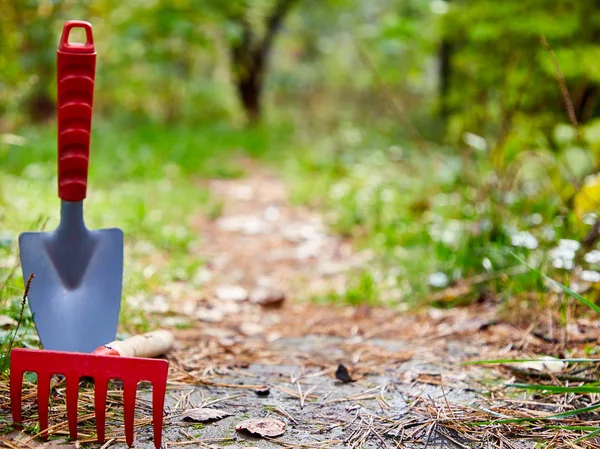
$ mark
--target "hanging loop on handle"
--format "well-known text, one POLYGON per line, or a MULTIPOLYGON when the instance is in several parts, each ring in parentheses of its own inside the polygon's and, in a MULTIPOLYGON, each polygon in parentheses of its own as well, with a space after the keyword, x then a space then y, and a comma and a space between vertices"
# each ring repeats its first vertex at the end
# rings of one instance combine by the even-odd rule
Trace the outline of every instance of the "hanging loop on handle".
POLYGON ((57 96, 58 118, 58 192, 61 199, 67 201, 81 201, 86 197, 94 88, 96 61, 96 54, 94 46, 91 23, 73 20, 65 23, 57 53, 57 96), (86 43, 70 43, 68 39, 72 29, 77 27, 84 28, 86 35, 86 43))
POLYGON ((93 38, 92 27, 89 22, 77 20, 72 20, 65 23, 62 34, 59 47, 59 51, 79 53, 94 53, 95 51, 93 38), (86 42, 82 43, 69 43, 69 35, 72 29, 78 27, 85 29, 86 38, 86 42))

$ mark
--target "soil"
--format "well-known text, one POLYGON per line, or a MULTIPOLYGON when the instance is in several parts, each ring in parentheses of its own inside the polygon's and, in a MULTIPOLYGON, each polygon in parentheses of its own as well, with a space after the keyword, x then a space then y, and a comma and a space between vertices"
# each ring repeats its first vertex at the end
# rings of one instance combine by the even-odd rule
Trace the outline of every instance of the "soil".
MULTIPOLYGON (((535 447, 534 434, 506 433, 500 426, 470 427, 464 423, 503 416, 493 410, 516 410, 523 394, 504 395, 500 393, 510 371, 478 365, 462 365, 466 361, 544 352, 556 353, 556 345, 498 319, 498 304, 488 302, 450 310, 429 309, 411 313, 390 307, 316 305, 311 299, 335 291, 341 294, 356 269, 371 262, 371 253, 355 251, 351 243, 329 233, 320 213, 290 204, 284 184, 276 176, 258 168, 245 179, 206 182, 211 191, 222 203, 222 214, 215 220, 200 214, 193 221, 203 239, 197 256, 207 262, 196 274, 193 288, 184 283, 165 286, 164 294, 172 300, 159 311, 163 328, 178 325, 176 347, 167 357, 170 364, 163 443, 166 447, 188 444, 195 447, 420 448, 535 447), (251 437, 235 430, 236 424, 247 418, 275 418, 286 422, 284 435, 274 438, 251 437), (225 411, 232 415, 209 422, 197 423, 182 421, 183 411, 202 406, 225 411)), ((142 389, 138 394, 135 448, 153 448, 152 428, 148 421, 150 394, 142 389)), ((111 435, 117 438, 104 447, 124 447, 118 414, 113 414, 111 435)), ((546 411, 562 411, 549 404, 546 411)), ((19 447, 20 438, 11 440, 19 447)))
MULTIPOLYGON (((199 317, 193 329, 178 332, 178 349, 171 355, 173 388, 167 400, 167 410, 175 416, 181 408, 182 397, 190 398, 187 407, 198 406, 208 398, 223 399, 212 407, 231 412, 232 416, 200 426, 175 419, 165 426, 165 441, 174 443, 196 438, 216 447, 235 445, 242 447, 308 447, 353 448, 398 447, 463 447, 470 442, 437 424, 428 407, 412 411, 417 400, 427 403, 443 416, 449 414, 445 403, 476 404, 484 389, 477 383, 492 376, 482 368, 460 366, 460 362, 478 357, 487 347, 490 335, 478 335, 478 330, 487 327, 494 320, 495 310, 486 305, 477 310, 435 311, 408 315, 384 308, 318 306, 307 300, 334 291, 342 294, 354 270, 370 262, 369 252, 355 252, 351 243, 329 233, 320 213, 290 204, 283 181, 263 170, 256 170, 244 180, 210 181, 207 186, 222 203, 222 215, 215 221, 200 215, 195 222, 203 239, 199 256, 208 261, 208 282, 203 286, 204 298, 191 304, 185 300, 175 307, 181 313, 199 317), (235 424, 244 418, 275 417, 288 423, 285 434, 273 442, 235 432, 235 424), (189 387, 195 381, 183 371, 213 383, 235 385, 234 389, 208 385, 189 387), (342 383, 334 375, 340 363, 347 367, 354 382, 342 383), (283 301, 267 307, 251 303, 253 296, 283 301), (268 396, 260 396, 254 391, 261 385, 270 385, 268 396), (248 292, 249 299, 236 290, 240 286, 248 292)), ((532 447, 525 443, 513 447, 532 447)))

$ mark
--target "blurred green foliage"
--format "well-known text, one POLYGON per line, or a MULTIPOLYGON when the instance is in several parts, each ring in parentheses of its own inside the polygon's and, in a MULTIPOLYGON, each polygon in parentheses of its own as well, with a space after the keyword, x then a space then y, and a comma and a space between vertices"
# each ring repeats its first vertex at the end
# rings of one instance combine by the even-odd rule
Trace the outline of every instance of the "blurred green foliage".
POLYGON ((567 119, 553 61, 539 39, 544 36, 554 52, 573 100, 574 114, 579 122, 588 122, 597 115, 600 75, 595 63, 600 53, 600 8, 593 2, 531 0, 494 2, 490 0, 376 0, 368 3, 355 0, 239 0, 226 2, 190 0, 123 3, 113 0, 85 1, 63 0, 1 0, 0 105, 1 128, 7 131, 53 111, 46 103, 55 97, 55 51, 63 22, 75 18, 92 21, 99 60, 95 103, 100 114, 166 123, 189 119, 192 123, 241 119, 240 71, 254 70, 242 60, 278 39, 272 57, 271 70, 265 69, 266 95, 279 108, 304 106, 306 115, 314 112, 314 102, 319 103, 319 116, 362 118, 363 106, 380 115, 393 99, 400 104, 403 118, 386 116, 402 128, 414 121, 426 137, 446 137, 458 143, 466 131, 489 138, 513 156, 524 145, 538 146, 542 137, 553 150, 558 144, 553 134, 554 125, 567 119), (265 43, 274 15, 282 14, 272 41, 265 43), (431 120, 438 111, 445 120, 431 120), (236 50, 245 52, 237 61, 236 50))
MULTIPOLYGON (((45 103, 55 97, 55 52, 63 23, 70 19, 83 19, 92 22, 98 58, 95 105, 96 112, 118 119, 145 120, 155 123, 192 122, 227 120, 238 124, 244 117, 239 86, 245 73, 257 61, 244 61, 245 56, 271 45, 271 70, 265 69, 266 100, 280 109, 304 107, 307 117, 315 112, 319 120, 345 116, 347 112, 338 106, 346 102, 354 104, 350 112, 359 112, 365 104, 377 108, 381 102, 374 93, 373 73, 363 62, 358 49, 361 45, 381 71, 382 79, 394 90, 400 88, 405 93, 424 94, 423 86, 436 83, 421 76, 421 47, 415 47, 411 35, 406 42, 385 34, 394 26, 403 10, 414 17, 413 33, 419 42, 426 42, 417 30, 430 14, 426 2, 412 1, 398 9, 404 2, 390 1, 363 2, 356 0, 240 0, 227 2, 190 0, 173 2, 162 0, 126 4, 112 0, 89 2, 66 0, 43 1, 39 0, 18 1, 2 0, 0 6, 4 13, 0 21, 0 38, 4 44, 0 53, 0 82, 2 86, 0 100, 1 128, 8 132, 45 114, 30 101, 43 98, 45 103), (282 14, 272 41, 265 42, 269 25, 278 11, 282 14), (238 62, 235 55, 237 50, 245 50, 238 62)), ((272 113, 269 118, 280 117, 280 113, 272 113)))
POLYGON ((449 83, 445 99, 449 112, 449 132, 456 139, 466 130, 494 138, 495 150, 508 153, 499 163, 510 161, 525 147, 538 147, 542 144, 556 150, 560 144, 553 133, 556 123, 567 121, 568 115, 557 79, 557 69, 549 52, 541 43, 542 38, 546 39, 565 79, 573 104, 573 114, 578 122, 585 123, 598 116, 598 96, 600 92, 600 74, 596 62, 600 53, 600 9, 595 2, 584 2, 532 0, 480 1, 456 0, 448 3, 449 9, 442 22, 442 37, 448 44, 450 54, 449 83))

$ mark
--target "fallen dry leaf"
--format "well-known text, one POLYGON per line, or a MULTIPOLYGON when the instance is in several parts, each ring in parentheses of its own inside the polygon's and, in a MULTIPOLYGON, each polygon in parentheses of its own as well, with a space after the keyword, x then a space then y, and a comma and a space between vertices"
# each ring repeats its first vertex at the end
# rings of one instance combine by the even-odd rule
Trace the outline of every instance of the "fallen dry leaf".
POLYGON ((15 326, 17 323, 18 322, 9 316, 5 315, 0 315, 0 327, 8 327, 15 326))
POLYGON ((210 408, 200 407, 185 411, 182 415, 183 421, 194 422, 204 422, 217 420, 232 415, 232 413, 226 411, 210 408))
POLYGON ((509 364, 509 366, 521 369, 528 369, 542 372, 545 371, 553 373, 560 373, 566 368, 568 364, 549 356, 544 356, 535 361, 531 361, 519 363, 509 364))
POLYGON ((285 432, 286 426, 285 422, 277 419, 269 418, 262 418, 258 419, 249 419, 239 422, 236 426, 236 431, 245 432, 263 437, 276 437, 281 435, 285 432))
POLYGON ((303 221, 299 222, 293 222, 288 224, 283 231, 283 235, 285 239, 291 242, 297 243, 302 241, 319 239, 324 236, 324 231, 321 223, 315 224, 303 221))
POLYGON ((355 380, 351 378, 351 377, 348 370, 343 364, 339 364, 335 374, 335 377, 342 382, 345 383, 355 382, 355 380))
POLYGON ((198 308, 195 313, 197 319, 204 322, 214 323, 222 321, 224 317, 224 313, 221 310, 212 308, 198 308))
POLYGON ((248 215, 250 216, 241 215, 237 216, 225 217, 217 220, 217 225, 221 230, 225 231, 241 233, 247 235, 253 235, 266 234, 269 232, 270 228, 267 222, 259 217, 248 215))
POLYGON ((215 288, 215 294, 217 298, 223 301, 234 301, 238 302, 241 301, 245 301, 248 297, 248 293, 246 289, 240 286, 236 285, 223 285, 215 288))
POLYGON ((268 396, 270 393, 270 387, 267 385, 262 386, 262 387, 255 389, 255 393, 259 396, 268 396))
POLYGON ((257 288, 251 292, 249 299, 251 303, 262 305, 260 306, 271 308, 276 308, 281 307, 285 299, 285 293, 280 290, 275 290, 264 288, 257 288))
POLYGON ((257 336, 263 334, 264 332, 264 328, 260 324, 251 322, 242 322, 239 329, 241 333, 249 337, 257 336))
POLYGON ((182 316, 169 316, 162 318, 161 325, 165 327, 165 328, 169 328, 189 326, 189 321, 186 317, 182 316))
POLYGON ((170 311, 170 304, 167 298, 163 295, 155 295, 149 298, 145 295, 140 293, 139 294, 133 295, 126 298, 127 303, 133 308, 137 309, 142 310, 147 313, 153 313, 164 314, 170 311))
POLYGON ((43 447, 45 449, 78 449, 79 445, 77 441, 74 443, 70 443, 66 440, 59 440, 57 441, 50 441, 44 444, 43 447))
POLYGON ((31 440, 31 436, 19 430, 14 430, 0 436, 0 448, 19 448, 42 449, 78 449, 78 446, 74 443, 69 442, 66 438, 56 439, 46 442, 39 440, 31 440))

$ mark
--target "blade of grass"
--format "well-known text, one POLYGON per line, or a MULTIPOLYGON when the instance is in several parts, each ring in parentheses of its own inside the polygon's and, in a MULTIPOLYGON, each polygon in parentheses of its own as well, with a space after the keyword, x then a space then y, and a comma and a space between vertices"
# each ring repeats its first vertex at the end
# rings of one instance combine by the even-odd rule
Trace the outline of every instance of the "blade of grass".
POLYGON ((566 425, 549 425, 548 428, 554 429, 571 430, 592 431, 598 430, 598 426, 586 426, 566 425))
POLYGON ((541 385, 537 384, 528 384, 517 383, 513 384, 509 384, 508 386, 522 389, 540 391, 546 391, 554 393, 600 393, 600 386, 597 387, 587 386, 567 387, 563 386, 541 385))
POLYGON ((560 283, 549 277, 537 269, 533 267, 529 264, 523 259, 515 253, 511 252, 512 255, 518 260, 525 265, 531 270, 542 277, 546 280, 559 288, 565 293, 569 295, 596 312, 596 313, 600 314, 600 307, 591 301, 585 298, 568 287, 560 283))
POLYGON ((600 359, 584 358, 579 358, 549 359, 530 358, 526 359, 496 359, 480 360, 464 362, 460 363, 463 365, 474 365, 493 364, 514 363, 537 362, 556 362, 579 363, 596 363, 600 362, 600 359))
POLYGON ((14 345, 17 340, 18 332, 20 326, 23 320, 24 312, 28 295, 30 288, 32 282, 35 276, 32 272, 26 283, 24 292, 22 298, 21 302, 20 313, 12 338, 9 338, 4 348, 2 348, 3 353, 2 356, 2 361, 0 365, 0 373, 2 373, 8 369, 10 362, 10 354, 12 349, 14 345))
POLYGON ((600 404, 595 404, 595 405, 560 413, 547 416, 543 417, 527 418, 513 418, 498 420, 482 421, 471 423, 471 425, 479 425, 477 426, 486 425, 504 424, 513 423, 523 423, 541 421, 561 419, 570 417, 600 409, 600 404))
POLYGON ((578 438, 573 441, 576 443, 577 443, 590 438, 600 435, 600 429, 596 429, 596 430, 589 433, 588 434, 578 438))

